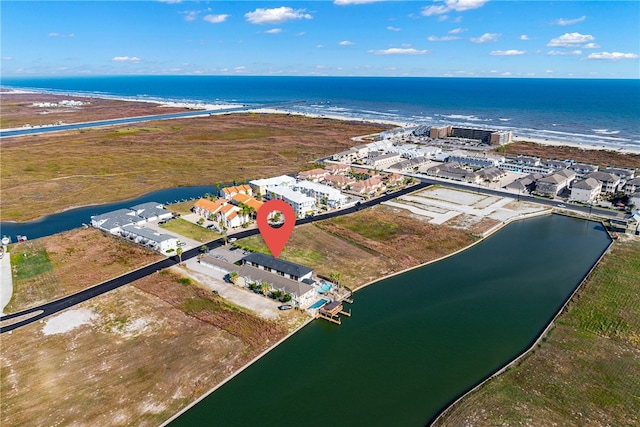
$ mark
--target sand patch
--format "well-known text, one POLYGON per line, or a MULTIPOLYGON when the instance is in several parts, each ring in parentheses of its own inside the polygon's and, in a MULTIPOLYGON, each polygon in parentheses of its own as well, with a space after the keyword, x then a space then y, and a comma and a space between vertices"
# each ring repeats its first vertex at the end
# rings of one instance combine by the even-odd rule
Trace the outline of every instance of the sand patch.
POLYGON ((85 324, 92 324, 92 321, 98 316, 92 311, 85 308, 80 308, 82 309, 70 310, 53 317, 46 321, 45 325, 42 330, 44 335, 51 335, 65 333, 85 324))

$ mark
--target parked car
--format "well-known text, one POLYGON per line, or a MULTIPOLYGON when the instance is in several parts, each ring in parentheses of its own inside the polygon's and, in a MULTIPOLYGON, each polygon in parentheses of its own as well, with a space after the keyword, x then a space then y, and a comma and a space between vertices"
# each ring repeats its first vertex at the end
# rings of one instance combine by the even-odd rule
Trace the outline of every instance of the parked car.
POLYGON ((212 294, 216 296, 220 295, 218 294, 220 293, 216 290, 212 290, 212 294))
POLYGON ((283 304, 285 305, 281 305, 277 308, 280 310, 285 311, 283 310, 288 310, 292 309, 292 306, 289 304, 283 304))

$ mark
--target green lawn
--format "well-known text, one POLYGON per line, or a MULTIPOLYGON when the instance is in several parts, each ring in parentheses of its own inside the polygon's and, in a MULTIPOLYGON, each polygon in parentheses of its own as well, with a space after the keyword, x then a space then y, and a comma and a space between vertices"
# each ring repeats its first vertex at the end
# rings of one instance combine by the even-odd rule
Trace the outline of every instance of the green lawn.
POLYGON ((472 424, 476 426, 511 425, 556 425, 569 426, 640 425, 640 239, 628 240, 624 237, 625 241, 617 241, 572 302, 567 311, 558 318, 553 329, 537 349, 516 366, 466 397, 448 413, 438 426, 455 426, 472 424))
POLYGON ((171 220, 160 226, 162 228, 185 237, 204 243, 220 238, 222 236, 215 232, 180 218, 171 220))

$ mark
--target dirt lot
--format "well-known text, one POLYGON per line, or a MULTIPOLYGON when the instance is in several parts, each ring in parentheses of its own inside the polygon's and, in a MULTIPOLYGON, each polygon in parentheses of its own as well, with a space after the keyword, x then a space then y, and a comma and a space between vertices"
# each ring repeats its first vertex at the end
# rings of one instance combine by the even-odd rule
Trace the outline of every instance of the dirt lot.
POLYGON ((162 107, 158 104, 154 103, 124 101, 112 99, 90 98, 48 94, 2 92, 2 119, 0 126, 3 129, 21 127, 25 125, 38 126, 52 124, 61 121, 67 124, 103 120, 118 118, 154 115, 188 111, 184 108, 162 107), (82 101, 85 105, 74 107, 61 106, 53 107, 40 107, 32 105, 37 102, 57 103, 63 100, 82 101))
POLYGON ((1 141, 0 175, 2 219, 23 221, 77 206, 104 203, 131 198, 159 189, 180 186, 238 182, 296 172, 309 168, 315 159, 343 150, 355 144, 350 137, 382 131, 384 126, 364 123, 273 114, 232 114, 225 115, 153 122, 127 126, 80 130, 60 133, 11 138, 1 141))
POLYGON ((42 322, 2 335, 0 419, 1 425, 156 426, 221 381, 286 334, 286 328, 280 324, 263 320, 204 291, 175 274, 166 272, 149 277, 89 301, 42 322), (58 322, 56 317, 65 315, 65 322, 58 322))
POLYGON ((92 228, 80 228, 31 241, 16 244, 11 247, 12 262, 14 273, 14 293, 11 301, 4 311, 8 313, 35 306, 78 291, 152 262, 162 259, 161 255, 134 244, 114 237, 92 228))
MULTIPOLYGON (((444 225, 429 224, 426 219, 412 215, 405 210, 380 205, 353 214, 296 228, 281 255, 285 259, 313 267, 318 274, 328 277, 333 273, 340 274, 342 283, 353 289, 386 275, 439 258, 466 246, 476 240, 468 230, 457 229, 444 225)), ((238 245, 247 249, 270 253, 259 235, 238 241, 238 245)))
POLYGON ((599 165, 601 169, 610 166, 633 168, 640 169, 640 154, 633 154, 629 153, 625 154, 610 150, 584 150, 576 147, 544 145, 530 142, 517 142, 499 148, 496 150, 502 154, 510 156, 524 155, 540 157, 544 160, 549 159, 572 159, 578 162, 599 165))

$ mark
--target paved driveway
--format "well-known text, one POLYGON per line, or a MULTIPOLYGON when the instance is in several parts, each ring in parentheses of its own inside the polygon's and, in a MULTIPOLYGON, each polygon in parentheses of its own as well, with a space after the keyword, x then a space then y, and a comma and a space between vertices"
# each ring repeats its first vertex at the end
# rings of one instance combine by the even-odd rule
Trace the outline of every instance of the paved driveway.
POLYGON ((250 309, 262 317, 269 319, 279 318, 280 312, 277 307, 281 304, 281 303, 268 298, 224 281, 222 272, 200 265, 197 259, 193 258, 186 261, 186 267, 182 270, 191 277, 210 289, 218 292, 220 296, 240 306, 250 309))

